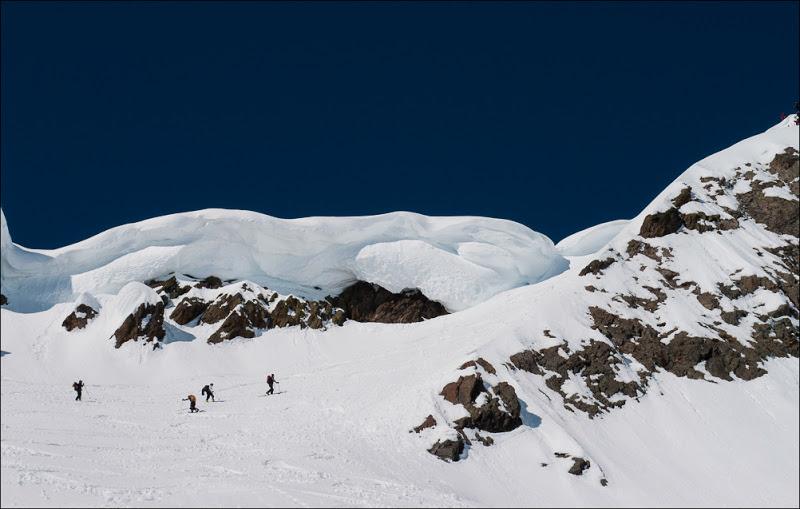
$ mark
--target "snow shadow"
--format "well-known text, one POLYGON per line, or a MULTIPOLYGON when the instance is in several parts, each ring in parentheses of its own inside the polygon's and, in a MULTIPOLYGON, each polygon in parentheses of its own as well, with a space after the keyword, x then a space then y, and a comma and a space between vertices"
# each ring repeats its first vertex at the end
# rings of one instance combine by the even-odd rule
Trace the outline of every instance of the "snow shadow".
POLYGON ((522 420, 523 425, 527 426, 531 428, 537 428, 541 424, 542 420, 539 416, 528 411, 528 406, 523 400, 519 400, 521 406, 520 417, 522 420))
POLYGON ((193 341, 195 338, 195 336, 187 332, 182 330, 171 324, 164 322, 163 326, 166 333, 163 341, 161 342, 164 344, 168 344, 174 342, 180 342, 193 341))

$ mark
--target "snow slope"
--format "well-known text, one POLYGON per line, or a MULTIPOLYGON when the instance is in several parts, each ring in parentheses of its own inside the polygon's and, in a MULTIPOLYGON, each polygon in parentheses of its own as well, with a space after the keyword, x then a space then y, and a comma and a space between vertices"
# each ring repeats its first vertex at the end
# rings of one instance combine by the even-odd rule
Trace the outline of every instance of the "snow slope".
MULTIPOLYGON (((114 243, 138 242, 133 235, 98 236, 60 251, 35 251, 12 245, 3 221, 3 295, 30 300, 18 309, 3 305, 0 332, 2 376, 2 506, 188 507, 259 506, 368 507, 723 507, 727 506, 796 507, 800 504, 800 364, 797 357, 771 357, 760 364, 768 373, 750 380, 717 378, 705 370, 700 380, 657 369, 647 376, 648 389, 619 407, 591 418, 586 412, 569 409, 562 394, 590 398, 584 379, 573 374, 556 391, 544 376, 514 368, 508 358, 523 350, 561 346, 563 356, 607 339, 593 327, 588 306, 600 306, 668 333, 671 327, 709 337, 721 331, 745 344, 756 316, 786 304, 780 294, 761 290, 730 300, 749 314, 736 325, 720 322, 717 332, 697 324, 716 321, 721 310, 702 307, 688 289, 664 288, 665 298, 652 313, 614 297, 621 295, 652 297, 643 287, 660 284, 657 269, 671 269, 709 294, 743 273, 771 277, 779 261, 763 248, 797 241, 764 229, 745 216, 737 229, 702 233, 688 230, 646 241, 672 254, 659 262, 628 250, 648 215, 669 209, 684 186, 691 185, 694 200, 686 204, 686 214, 698 209, 727 214, 718 204, 736 195, 703 193, 707 177, 736 179, 735 169, 750 164, 757 172, 786 147, 798 148, 798 130, 787 121, 693 165, 615 236, 600 224, 598 239, 575 237, 569 268, 536 283, 496 292, 457 292, 469 286, 430 286, 456 293, 452 301, 466 303, 468 295, 482 297, 461 312, 414 324, 347 323, 321 330, 294 327, 259 331, 254 339, 239 338, 212 345, 204 339, 213 330, 193 330, 155 350, 132 340, 115 349, 108 333, 139 302, 157 302, 158 295, 146 285, 115 280, 119 271, 137 270, 132 253, 157 266, 163 258, 146 243, 123 248, 114 243), (520 398, 522 425, 510 432, 485 433, 495 444, 468 446, 458 462, 444 462, 426 451, 434 443, 457 435, 447 423, 463 415, 463 408, 446 402, 439 393, 446 384, 476 371, 463 363, 482 357, 497 370, 483 375, 487 385, 506 381, 520 398), (97 303, 101 314, 83 330, 67 332, 60 323, 79 301, 97 303), (198 401, 201 413, 190 415, 181 399, 213 381, 220 403, 198 401), (61 288, 59 276, 69 275, 60 298, 45 306, 35 303, 39 289, 61 288), (599 273, 579 275, 588 262, 609 257, 616 261, 599 273), (79 378, 88 383, 83 402, 74 402, 70 384, 79 378), (573 457, 585 458, 592 465, 579 476, 568 473, 573 457), (276 374, 280 395, 263 396, 268 373, 276 374), (409 432, 431 414, 439 424, 418 433, 409 432)), ((536 244, 530 234, 509 235, 505 224, 488 232, 467 227, 477 221, 433 218, 422 235, 392 237, 385 251, 378 230, 401 221, 404 233, 421 217, 403 214, 366 218, 364 228, 388 221, 367 236, 372 239, 335 267, 356 267, 359 255, 370 272, 395 285, 411 283, 430 257, 431 281, 437 268, 454 270, 448 277, 463 277, 463 261, 498 274, 527 273, 512 255, 494 257, 495 247, 512 254, 536 244), (440 232, 448 227, 474 236, 458 242, 440 232)), ((236 258, 234 262, 204 269, 222 277, 265 277, 248 259, 236 258), (233 274, 236 267, 256 274, 233 274)), ((633 355, 618 353, 617 379, 637 382, 643 367, 633 355)), ((164 267, 195 276, 170 249, 179 246, 162 238, 164 267)), ((544 273, 563 262, 550 243, 534 262, 544 273)), ((204 213, 220 219, 224 210, 153 219, 201 224, 204 213)), ((331 267, 332 253, 344 253, 340 244, 328 243, 320 266, 331 267)), ((243 219, 273 221, 234 211, 235 232, 243 219)), ((209 261, 189 256, 194 271, 209 261)), ((196 238, 184 245, 202 247, 202 234, 196 238)), ((354 218, 344 218, 339 226, 354 226, 354 218)), ((161 239, 145 229, 140 238, 161 239)), ((786 318, 797 328, 797 317, 786 318)))
POLYGON ((585 256, 595 253, 607 245, 630 221, 626 220, 617 220, 599 224, 573 234, 563 239, 556 244, 555 248, 561 255, 566 257, 575 256, 585 256))

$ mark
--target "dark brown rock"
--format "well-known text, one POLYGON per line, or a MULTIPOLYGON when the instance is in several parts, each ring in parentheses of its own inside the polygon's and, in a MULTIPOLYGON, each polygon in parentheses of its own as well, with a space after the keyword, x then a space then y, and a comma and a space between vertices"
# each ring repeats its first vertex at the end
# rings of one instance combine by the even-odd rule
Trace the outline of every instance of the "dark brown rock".
POLYGON ((141 304, 135 313, 128 316, 120 327, 115 332, 112 337, 116 339, 115 348, 119 348, 123 344, 128 341, 142 339, 147 342, 158 341, 162 341, 166 333, 163 327, 164 315, 164 305, 162 301, 156 304, 141 304))
POLYGON ((434 455, 445 461, 458 461, 465 445, 460 436, 457 440, 452 440, 438 441, 427 451, 434 455))
POLYGON ((97 312, 89 306, 85 304, 79 304, 73 312, 65 318, 61 325, 68 331, 71 331, 75 329, 80 329, 85 328, 89 321, 97 316, 97 312))
POLYGON ((501 382, 493 388, 494 396, 489 396, 481 406, 475 405, 478 396, 483 392, 487 392, 480 374, 459 377, 458 381, 446 385, 440 394, 450 403, 462 405, 469 412, 469 417, 460 419, 456 423, 457 429, 468 428, 475 428, 490 432, 503 432, 515 429, 522 424, 520 416, 521 406, 516 395, 514 388, 505 382, 501 382), (501 402, 505 406, 505 410, 501 408, 501 402))
POLYGON ((452 382, 446 385, 440 394, 447 401, 454 404, 460 404, 466 406, 472 404, 481 392, 485 391, 482 380, 479 374, 478 375, 460 376, 456 382, 452 382))
POLYGON ((306 326, 304 319, 307 315, 307 303, 298 299, 294 296, 290 296, 285 300, 280 300, 270 314, 270 328, 294 326, 300 325, 302 327, 306 326))
POLYGON ((186 325, 200 316, 208 309, 210 303, 194 296, 190 298, 186 298, 180 301, 171 314, 170 318, 180 325, 186 325))
POLYGON ((221 327, 217 330, 209 337, 208 342, 213 344, 238 337, 249 338, 255 337, 254 329, 266 329, 268 325, 267 320, 267 313, 260 300, 249 300, 244 302, 241 306, 228 315, 221 327))
POLYGON ((171 299, 175 299, 188 292, 191 288, 190 286, 180 286, 175 276, 172 276, 171 278, 165 281, 158 281, 154 280, 146 283, 149 286, 155 289, 159 292, 168 295, 171 299))
POLYGON ((573 457, 574 462, 573 466, 569 469, 569 473, 575 475, 582 475, 585 470, 589 469, 591 465, 589 461, 579 457, 573 457))
MULTIPOLYGON (((800 228, 800 210, 796 202, 775 196, 768 196, 763 192, 774 183, 766 183, 750 179, 751 191, 735 195, 739 202, 739 214, 750 216, 758 223, 763 225, 769 230, 776 233, 797 236, 800 228)), ((796 177, 798 170, 798 153, 788 151, 782 154, 777 154, 769 166, 769 170, 778 176, 782 183, 792 185, 791 193, 796 195, 797 185, 792 183, 796 177)))
POLYGON ((469 361, 461 366, 459 369, 465 369, 469 367, 475 367, 479 366, 483 368, 487 372, 492 374, 496 374, 496 370, 489 362, 482 358, 473 361, 469 361))
POLYGON ((649 258, 661 263, 662 257, 658 254, 658 250, 653 246, 637 239, 634 239, 629 241, 626 251, 629 259, 640 253, 649 258))
POLYGON ((405 290, 399 294, 395 294, 377 285, 361 281, 344 290, 341 294, 334 298, 330 298, 331 304, 344 310, 346 318, 361 322, 398 323, 413 323, 437 317, 448 313, 442 304, 429 299, 417 289, 405 290))
POLYGON ((676 209, 680 209, 684 205, 692 201, 692 193, 690 187, 683 187, 678 196, 674 198, 672 202, 676 209))
POLYGON ((800 159, 796 150, 792 147, 787 147, 783 153, 777 154, 769 164, 769 171, 776 175, 783 183, 791 183, 800 176, 800 159))
POLYGON ((710 310, 719 309, 719 300, 717 296, 708 292, 704 292, 697 295, 698 302, 706 308, 710 310))
POLYGON ((422 424, 413 428, 412 432, 420 433, 421 430, 435 426, 437 424, 435 420, 432 415, 428 415, 422 424))
POLYGON ((200 318, 200 323, 212 324, 216 323, 225 318, 228 317, 235 308, 244 302, 244 297, 238 293, 233 295, 227 294, 220 295, 214 302, 210 304, 200 318))
POLYGON ((578 276, 583 276, 591 273, 592 274, 596 275, 600 273, 616 261, 614 258, 607 258, 603 260, 594 260, 581 270, 578 276))
POLYGON ((204 281, 198 282, 195 286, 196 288, 200 288, 217 289, 223 286, 221 279, 215 276, 208 276, 204 281))
POLYGON ((640 229, 639 235, 645 238, 655 238, 664 236, 675 233, 679 230, 683 223, 681 216, 677 208, 674 207, 664 212, 659 212, 646 216, 643 221, 642 225, 640 229))

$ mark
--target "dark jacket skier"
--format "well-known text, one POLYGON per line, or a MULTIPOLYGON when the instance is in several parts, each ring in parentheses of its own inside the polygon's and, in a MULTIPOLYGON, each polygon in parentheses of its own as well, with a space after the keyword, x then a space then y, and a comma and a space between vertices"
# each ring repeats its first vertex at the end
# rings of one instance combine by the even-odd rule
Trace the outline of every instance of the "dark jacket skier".
POLYGON ((196 407, 196 399, 194 395, 189 395, 188 398, 183 399, 182 401, 186 401, 186 400, 190 401, 190 412, 197 412, 198 410, 196 407))
POLYGON ((212 383, 203 387, 201 394, 206 396, 207 403, 210 397, 213 403, 214 402, 213 383, 212 383))
POLYGON ((273 385, 273 383, 277 383, 274 377, 274 374, 270 374, 267 378, 267 382, 269 386, 269 389, 266 394, 268 395, 273 394, 274 390, 273 385))
POLYGON ((84 386, 84 384, 82 380, 77 381, 79 382, 74 382, 73 385, 74 390, 77 392, 76 400, 79 401, 81 400, 82 390, 84 386))

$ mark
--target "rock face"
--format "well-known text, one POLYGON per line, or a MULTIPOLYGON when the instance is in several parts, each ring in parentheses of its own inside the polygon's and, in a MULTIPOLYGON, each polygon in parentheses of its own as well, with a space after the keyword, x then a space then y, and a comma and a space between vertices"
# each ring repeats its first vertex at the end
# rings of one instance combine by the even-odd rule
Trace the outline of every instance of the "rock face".
POLYGON ((146 282, 147 285, 156 290, 167 295, 173 300, 190 291, 191 287, 187 285, 181 286, 178 282, 176 277, 172 276, 171 278, 165 281, 158 281, 154 280, 146 282))
POLYGON ((405 290, 397 295, 377 285, 361 281, 344 290, 341 294, 334 298, 328 298, 332 304, 344 310, 346 318, 361 322, 400 323, 408 323, 419 322, 448 313, 442 304, 428 299, 417 289, 405 290))
POLYGON ((97 312, 89 306, 85 304, 79 304, 73 312, 65 318, 61 325, 68 331, 71 331, 75 329, 80 329, 85 328, 89 321, 97 316, 97 312))
MULTIPOLYGON (((579 272, 579 278, 593 280, 583 288, 596 297, 585 299, 589 328, 583 337, 555 337, 549 329, 535 334, 541 343, 555 345, 518 352, 509 358, 513 368, 543 377, 546 386, 560 395, 567 409, 585 411, 591 418, 646 394, 652 374, 661 370, 692 379, 751 380, 766 373, 761 362, 772 357, 800 357, 798 327, 800 291, 798 245, 799 179, 797 151, 791 147, 776 155, 769 164, 748 163, 727 173, 733 177, 695 175, 670 201, 668 210, 650 214, 643 219, 638 235, 628 239, 623 251, 610 246, 579 272), (706 275, 685 270, 697 264, 692 246, 705 242, 717 243, 728 238, 746 240, 740 268, 721 278, 715 287, 709 287, 706 275), (682 331, 682 322, 670 323, 670 316, 684 316, 689 308, 698 318, 697 326, 682 331), (634 362, 639 376, 622 380, 617 374, 634 362), (564 388, 566 380, 571 380, 569 392, 564 388), (762 230, 756 237, 748 232, 762 230), (582 387, 575 393, 576 382, 582 387)), ((575 474, 583 468, 576 460, 575 474)), ((715 271, 719 264, 711 260, 715 271)))
POLYGON ((324 301, 315 301, 307 302, 290 296, 286 299, 278 301, 270 316, 270 328, 291 326, 298 325, 302 328, 308 327, 314 329, 321 329, 325 323, 329 321, 336 325, 342 325, 345 320, 345 312, 341 309, 334 309, 330 302, 324 301))
POLYGON ((427 451, 445 461, 458 461, 462 452, 463 452, 465 446, 463 441, 460 437, 456 440, 450 440, 438 441, 427 451))
POLYGON ((130 340, 138 341, 140 339, 146 342, 154 342, 154 348, 158 348, 166 333, 163 327, 164 317, 164 304, 160 302, 156 304, 148 304, 144 303, 140 305, 136 312, 128 316, 123 323, 115 332, 112 337, 116 340, 115 348, 119 348, 126 342, 130 340))
POLYGON ((591 464, 583 458, 577 457, 573 457, 574 463, 572 467, 567 471, 571 474, 581 476, 585 470, 590 468, 591 464))
MULTIPOLYGON (((495 368, 482 357, 474 361, 468 361, 460 369, 469 369, 473 374, 461 376, 456 381, 446 384, 440 394, 446 402, 461 406, 470 414, 446 425, 453 428, 457 434, 457 440, 438 441, 428 452, 448 461, 458 461, 466 445, 472 445, 474 439, 487 447, 493 443, 493 438, 480 436, 479 431, 498 433, 510 431, 522 425, 521 407, 514 388, 505 381, 500 381, 493 386, 483 380, 481 370, 492 375, 496 374, 495 368), (471 430, 472 438, 467 434, 467 430, 471 430)), ((422 424, 411 431, 419 433, 425 429, 435 427, 437 423, 433 416, 429 415, 422 424)))
POLYGON ((180 325, 185 325, 191 322, 203 314, 208 308, 210 303, 196 297, 192 297, 181 300, 170 315, 170 318, 180 325))
POLYGON ((8 300, 6 296, 2 294, 0 294, 0 305, 6 305, 8 304, 8 300))
MULTIPOLYGON (((257 300, 250 300, 244 301, 241 294, 237 294, 228 302, 238 302, 237 308, 229 313, 220 327, 208 339, 208 343, 218 343, 226 339, 231 339, 237 337, 250 338, 255 337, 255 329, 267 329, 267 312, 261 301, 257 300)), ((212 309, 213 304, 200 320, 202 321, 212 309)))
POLYGON ((344 310, 336 308, 329 301, 306 301, 293 296, 282 297, 277 294, 255 284, 246 282, 239 285, 224 285, 220 278, 211 276, 193 285, 180 283, 175 276, 165 281, 152 281, 147 283, 157 290, 166 305, 174 304, 174 308, 169 315, 169 319, 182 326, 219 325, 207 340, 212 344, 235 338, 254 338, 258 332, 274 328, 297 326, 304 328, 321 329, 329 325, 342 325, 345 320, 344 310), (207 300, 208 290, 219 290, 211 301, 207 300))

